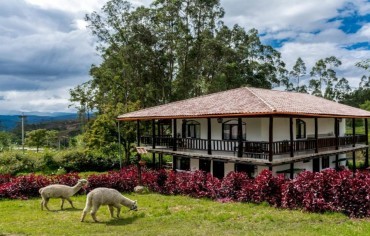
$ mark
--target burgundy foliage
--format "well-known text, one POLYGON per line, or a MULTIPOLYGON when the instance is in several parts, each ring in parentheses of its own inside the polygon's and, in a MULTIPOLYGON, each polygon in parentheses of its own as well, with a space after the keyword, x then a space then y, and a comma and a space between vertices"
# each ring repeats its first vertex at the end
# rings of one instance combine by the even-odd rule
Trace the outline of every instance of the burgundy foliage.
MULTIPOLYGON (((200 171, 190 172, 176 172, 168 170, 150 170, 142 167, 142 185, 146 186, 150 191, 171 195, 178 194, 199 198, 205 197, 222 202, 238 201, 259 203, 266 202, 273 206, 291 209, 301 209, 311 212, 324 212, 329 211, 342 212, 351 217, 370 217, 370 172, 357 172, 355 176, 349 170, 337 171, 329 169, 317 173, 302 172, 294 180, 286 180, 281 176, 275 176, 268 170, 262 171, 255 179, 249 178, 245 173, 232 172, 220 180, 205 172, 200 171)), ((0 176, 0 198, 23 199, 39 196, 38 190, 47 185, 57 183, 74 186, 79 178, 77 173, 63 175, 51 176, 30 175, 15 177, 4 175, 0 176)), ((88 179, 89 183, 88 191, 98 187, 114 188, 122 192, 130 192, 139 184, 137 167, 131 166, 120 170, 98 175, 91 175, 88 179)))

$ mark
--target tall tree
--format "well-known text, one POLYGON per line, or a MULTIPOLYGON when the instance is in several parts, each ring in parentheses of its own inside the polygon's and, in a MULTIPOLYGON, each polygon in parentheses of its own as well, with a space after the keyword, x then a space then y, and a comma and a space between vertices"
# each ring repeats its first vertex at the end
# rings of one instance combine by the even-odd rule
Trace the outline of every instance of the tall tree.
POLYGON ((31 131, 30 131, 26 133, 26 145, 33 147, 36 147, 37 153, 39 150, 39 148, 45 145, 46 145, 47 137, 47 130, 45 129, 39 129, 31 131))
POLYGON ((312 78, 309 82, 309 88, 314 91, 311 93, 317 96, 322 96, 326 98, 331 99, 333 93, 332 89, 333 83, 337 81, 338 79, 336 75, 336 71, 333 69, 341 65, 341 61, 335 57, 331 56, 324 59, 321 59, 316 62, 314 67, 312 67, 310 74, 312 78), (324 96, 323 96, 322 92, 324 91, 324 96))
POLYGON ((307 86, 305 85, 300 86, 300 79, 306 75, 306 66, 304 62, 301 58, 302 57, 298 57, 292 69, 289 73, 289 75, 295 79, 296 83, 295 91, 300 92, 307 93, 307 86))

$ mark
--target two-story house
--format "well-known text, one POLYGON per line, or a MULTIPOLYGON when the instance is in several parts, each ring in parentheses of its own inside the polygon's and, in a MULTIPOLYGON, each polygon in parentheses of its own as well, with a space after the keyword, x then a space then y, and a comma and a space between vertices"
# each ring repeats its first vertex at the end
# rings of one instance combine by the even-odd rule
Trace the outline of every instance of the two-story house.
POLYGON ((275 173, 285 173, 287 177, 293 178, 295 174, 303 170, 314 171, 319 171, 326 168, 338 168, 346 165, 347 158, 351 158, 356 163, 356 152, 363 153, 365 160, 365 166, 368 166, 368 125, 367 118, 370 117, 370 112, 360 109, 341 104, 308 94, 270 90, 247 87, 235 89, 170 103, 120 115, 117 121, 136 121, 138 128, 138 145, 146 145, 148 151, 152 153, 155 161, 156 153, 160 160, 162 155, 171 155, 173 159, 173 168, 180 170, 202 170, 210 172, 217 177, 222 177, 231 171, 245 171, 251 176, 255 176, 267 167, 275 173), (350 119, 353 124, 360 119, 364 125, 365 132, 361 134, 356 134, 354 125, 346 133, 346 120, 350 119), (140 133, 141 121, 151 121, 152 130, 150 134, 140 133))

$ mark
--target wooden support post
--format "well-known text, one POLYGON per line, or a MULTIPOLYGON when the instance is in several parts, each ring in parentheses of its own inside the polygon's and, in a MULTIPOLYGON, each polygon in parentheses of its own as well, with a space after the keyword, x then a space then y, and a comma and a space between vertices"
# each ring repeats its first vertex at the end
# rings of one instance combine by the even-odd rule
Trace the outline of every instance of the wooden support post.
MULTIPOLYGON (((368 119, 366 118, 364 119, 365 127, 365 131, 366 139, 365 144, 368 145, 369 145, 368 136, 368 119)), ((369 148, 366 148, 365 158, 364 167, 367 168, 369 167, 369 148)))
POLYGON ((335 165, 335 169, 338 170, 339 170, 339 154, 336 154, 335 159, 336 164, 335 165))
POLYGON ((356 152, 354 151, 352 152, 353 158, 352 156, 353 162, 353 175, 355 175, 356 169, 356 157, 355 159, 356 155, 356 152))
POLYGON ((335 128, 334 126, 335 136, 335 150, 338 150, 339 148, 339 125, 338 118, 333 118, 335 119, 334 122, 335 120, 334 124, 335 128))
POLYGON ((269 172, 270 170, 272 173, 273 169, 273 168, 270 164, 269 168, 269 172))
POLYGON ((173 119, 173 151, 177 151, 177 120, 175 119, 173 119))
POLYGON ((355 124, 355 118, 352 118, 352 146, 355 147, 356 143, 356 139, 355 124))
POLYGON ((289 121, 290 133, 290 157, 294 157, 294 144, 293 129, 293 118, 291 117, 289 117, 289 121))
POLYGON ((208 155, 212 155, 212 139, 211 141, 212 136, 210 135, 212 135, 211 118, 207 118, 207 145, 208 155))
POLYGON ((243 155, 243 145, 242 128, 242 118, 239 117, 238 120, 238 131, 237 135, 238 133, 237 139, 238 137, 238 152, 237 156, 240 157, 244 156, 243 155))
POLYGON ((137 120, 137 145, 139 148, 140 144, 140 137, 141 139, 140 134, 140 120, 137 120))
POLYGON ((270 116, 269 119, 269 162, 271 163, 273 160, 273 116, 270 116))
POLYGON ((294 163, 290 163, 290 179, 293 179, 294 177, 294 163))
POLYGON ((153 118, 152 123, 152 148, 155 149, 156 145, 156 135, 155 130, 156 132, 155 127, 155 121, 153 118))
POLYGON ((177 158, 174 154, 173 157, 173 167, 172 165, 173 169, 172 167, 173 171, 177 171, 176 170, 177 165, 176 167, 177 164, 177 158))
POLYGON ((315 132, 314 130, 315 134, 315 153, 316 153, 320 152, 318 151, 319 147, 318 144, 319 146, 318 141, 318 118, 316 117, 314 118, 315 132))

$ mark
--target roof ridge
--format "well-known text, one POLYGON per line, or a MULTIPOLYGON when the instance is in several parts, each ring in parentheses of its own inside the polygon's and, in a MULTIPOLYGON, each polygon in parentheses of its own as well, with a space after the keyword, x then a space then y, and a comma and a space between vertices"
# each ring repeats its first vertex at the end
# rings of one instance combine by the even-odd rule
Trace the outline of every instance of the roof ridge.
POLYGON ((261 97, 254 92, 248 87, 244 87, 248 90, 255 96, 259 99, 266 105, 271 109, 271 111, 275 112, 278 110, 270 104, 261 97))

